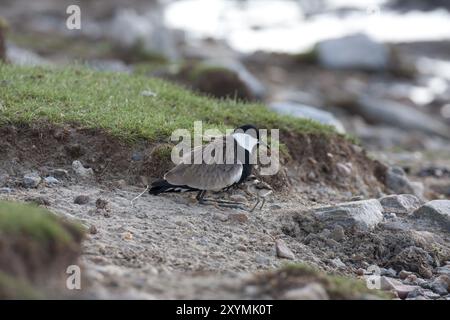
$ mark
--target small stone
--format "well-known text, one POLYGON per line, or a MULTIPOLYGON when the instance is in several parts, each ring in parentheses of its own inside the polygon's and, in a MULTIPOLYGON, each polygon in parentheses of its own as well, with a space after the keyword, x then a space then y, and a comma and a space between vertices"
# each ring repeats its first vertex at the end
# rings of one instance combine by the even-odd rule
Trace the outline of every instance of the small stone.
POLYGON ((86 179, 91 178, 94 176, 94 172, 92 168, 85 168, 80 161, 77 160, 72 163, 72 168, 76 175, 81 178, 86 179))
POLYGON ((99 233, 98 232, 97 228, 93 225, 92 224, 89 228, 89 233, 94 235, 95 234, 99 233))
POLYGON ((295 255, 294 254, 287 246, 285 242, 281 239, 277 239, 275 242, 275 245, 276 253, 279 258, 283 258, 293 260, 295 259, 295 255))
POLYGON ((99 209, 106 209, 107 205, 108 205, 108 201, 100 198, 99 197, 96 201, 96 208, 99 209))
POLYGON ((277 204, 274 204, 270 206, 270 209, 273 210, 279 210, 283 208, 281 206, 277 204))
POLYGON ((232 213, 228 215, 228 220, 233 222, 246 223, 248 220, 248 216, 246 214, 242 213, 232 213))
POLYGON ((364 276, 365 272, 365 269, 361 268, 360 268, 356 270, 356 274, 359 276, 364 276))
POLYGON ((409 276, 412 275, 412 272, 404 271, 406 270, 401 270, 398 275, 400 279, 404 280, 405 279, 409 276))
POLYGON ((49 186, 53 186, 59 183, 59 180, 51 176, 44 178, 44 180, 45 184, 49 186))
POLYGON ((25 175, 23 179, 23 186, 26 188, 37 188, 39 184, 40 184, 42 180, 38 173, 32 173, 25 175))
POLYGON ((407 276, 406 280, 411 283, 416 283, 418 279, 418 278, 415 274, 411 274, 407 276))
POLYGON ((336 259, 332 259, 331 262, 334 267, 340 269, 346 268, 346 265, 342 262, 340 258, 334 258, 336 259))
POLYGON ((134 153, 133 152, 132 158, 131 156, 132 161, 139 161, 143 160, 143 155, 140 153, 136 153, 138 152, 134 153))
POLYGON ((44 197, 36 196, 38 197, 29 197, 24 200, 27 202, 29 202, 35 204, 39 206, 48 206, 50 205, 50 201, 44 197))
POLYGON ((381 268, 380 271, 381 271, 381 275, 383 276, 387 276, 393 278, 397 276, 397 272, 394 269, 390 268, 389 269, 381 268))
POLYGON ((383 208, 384 213, 407 214, 417 209, 421 206, 422 202, 415 196, 411 194, 403 194, 399 195, 391 195, 380 198, 379 200, 383 208))
POLYGON ((283 296, 283 299, 288 300, 328 300, 329 297, 326 291, 322 285, 318 283, 311 283, 301 288, 293 289, 286 291, 283 296))
POLYGON ((346 177, 351 176, 352 172, 352 167, 351 163, 337 163, 336 166, 336 168, 339 174, 342 176, 346 177))
POLYGON ((89 203, 90 199, 89 196, 85 195, 81 195, 77 196, 74 200, 74 203, 79 205, 83 205, 89 203))
POLYGON ((12 193, 13 190, 12 189, 7 187, 2 187, 4 188, 0 188, 0 194, 7 194, 12 193))
POLYGON ((345 237, 345 235, 344 228, 340 225, 336 225, 330 235, 332 239, 338 242, 342 241, 345 237))
POLYGON ((121 179, 116 181, 115 182, 114 184, 116 188, 123 188, 127 186, 127 182, 125 180, 121 179))
POLYGON ((67 170, 61 169, 54 169, 50 171, 50 174, 54 177, 58 179, 68 179, 69 177, 69 172, 67 170))
POLYGON ((125 240, 129 241, 133 239, 133 236, 131 232, 126 232, 122 234, 122 239, 125 240))
POLYGON ((223 222, 227 221, 229 217, 228 216, 221 213, 215 213, 213 217, 215 217, 213 218, 223 222))

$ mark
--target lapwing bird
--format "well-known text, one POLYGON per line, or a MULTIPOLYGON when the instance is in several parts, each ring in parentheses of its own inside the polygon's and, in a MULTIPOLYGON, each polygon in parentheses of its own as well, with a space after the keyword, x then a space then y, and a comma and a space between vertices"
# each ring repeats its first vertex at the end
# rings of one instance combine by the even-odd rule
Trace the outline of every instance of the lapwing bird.
POLYGON ((257 198, 257 201, 253 208, 252 208, 250 212, 253 212, 261 201, 262 199, 262 203, 260 207, 261 211, 266 201, 266 197, 273 193, 273 191, 272 187, 268 184, 257 179, 255 175, 250 175, 248 178, 246 183, 247 187, 247 192, 257 198))
POLYGON ((245 125, 236 129, 232 134, 215 138, 213 141, 205 145, 192 149, 189 154, 183 156, 183 161, 165 174, 163 179, 153 182, 149 191, 150 194, 155 195, 172 192, 198 192, 196 198, 200 204, 205 204, 211 202, 221 203, 225 206, 232 206, 240 203, 222 200, 213 200, 204 198, 206 192, 211 191, 215 192, 229 189, 242 183, 251 175, 253 167, 255 152, 257 145, 262 144, 268 146, 260 140, 259 134, 257 129, 252 125, 245 125), (194 159, 203 159, 200 163, 194 159), (216 154, 216 150, 223 151, 216 154))

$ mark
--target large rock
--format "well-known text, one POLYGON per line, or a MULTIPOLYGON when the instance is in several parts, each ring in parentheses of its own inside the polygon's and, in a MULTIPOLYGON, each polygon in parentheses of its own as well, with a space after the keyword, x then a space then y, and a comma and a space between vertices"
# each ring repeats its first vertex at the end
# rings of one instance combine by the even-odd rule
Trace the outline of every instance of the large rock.
POLYGON ((435 225, 437 225, 442 228, 450 232, 450 200, 433 200, 428 202, 418 209, 412 213, 412 217, 419 219, 423 219, 428 221, 435 225))
POLYGON ((446 124, 435 118, 410 106, 389 100, 370 97, 366 95, 362 95, 357 99, 355 107, 350 110, 356 113, 363 117, 368 123, 383 124, 407 130, 418 130, 423 132, 440 136, 447 138, 450 137, 450 129, 446 124))
POLYGON ((416 196, 409 194, 401 194, 399 195, 393 195, 385 196, 379 199, 380 202, 383 207, 384 213, 407 214, 412 212, 420 207, 422 203, 416 196))
POLYGON ((390 58, 390 52, 387 46, 381 43, 376 42, 364 34, 355 34, 340 38, 327 40, 320 42, 317 46, 317 53, 319 61, 324 67, 336 69, 354 69, 373 70, 377 71, 386 69, 388 67, 390 58))
POLYGON ((277 102, 270 104, 270 108, 280 114, 288 115, 299 118, 304 118, 314 120, 323 124, 328 125, 335 127, 337 131, 341 133, 345 133, 345 129, 343 125, 332 113, 310 106, 293 102, 285 101, 287 102, 277 102))
POLYGON ((85 179, 89 179, 94 177, 94 172, 92 168, 85 168, 80 161, 77 160, 72 163, 72 168, 75 174, 80 178, 85 179))
POLYGON ((346 229, 352 228, 356 228, 360 230, 368 230, 372 229, 383 220, 383 208, 379 201, 375 199, 366 200, 343 203, 333 206, 325 207, 314 209, 314 213, 319 220, 329 225, 340 225, 346 229))

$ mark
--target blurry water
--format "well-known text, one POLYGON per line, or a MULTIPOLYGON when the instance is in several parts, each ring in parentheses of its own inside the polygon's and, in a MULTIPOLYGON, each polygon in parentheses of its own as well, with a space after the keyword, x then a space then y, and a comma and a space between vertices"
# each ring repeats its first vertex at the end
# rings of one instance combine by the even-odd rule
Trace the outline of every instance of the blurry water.
POLYGON ((244 1, 226 0, 180 0, 168 4, 165 13, 165 19, 170 26, 188 31, 192 37, 212 37, 226 40, 232 47, 239 51, 248 52, 259 50, 286 52, 298 52, 306 50, 321 40, 345 35, 357 32, 364 32, 376 39, 387 42, 400 42, 450 39, 450 14, 444 10, 439 10, 428 12, 413 11, 408 13, 401 13, 382 9, 384 0, 305 0, 301 1, 287 0, 248 0, 244 1))

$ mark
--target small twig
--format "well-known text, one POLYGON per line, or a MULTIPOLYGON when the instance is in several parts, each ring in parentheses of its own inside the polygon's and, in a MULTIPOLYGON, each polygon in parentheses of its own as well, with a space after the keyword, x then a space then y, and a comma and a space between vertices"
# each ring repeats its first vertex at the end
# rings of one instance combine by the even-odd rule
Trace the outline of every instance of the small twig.
POLYGON ((131 206, 134 206, 134 201, 140 198, 143 194, 147 192, 149 188, 149 186, 147 185, 144 191, 137 196, 131 200, 131 206))

